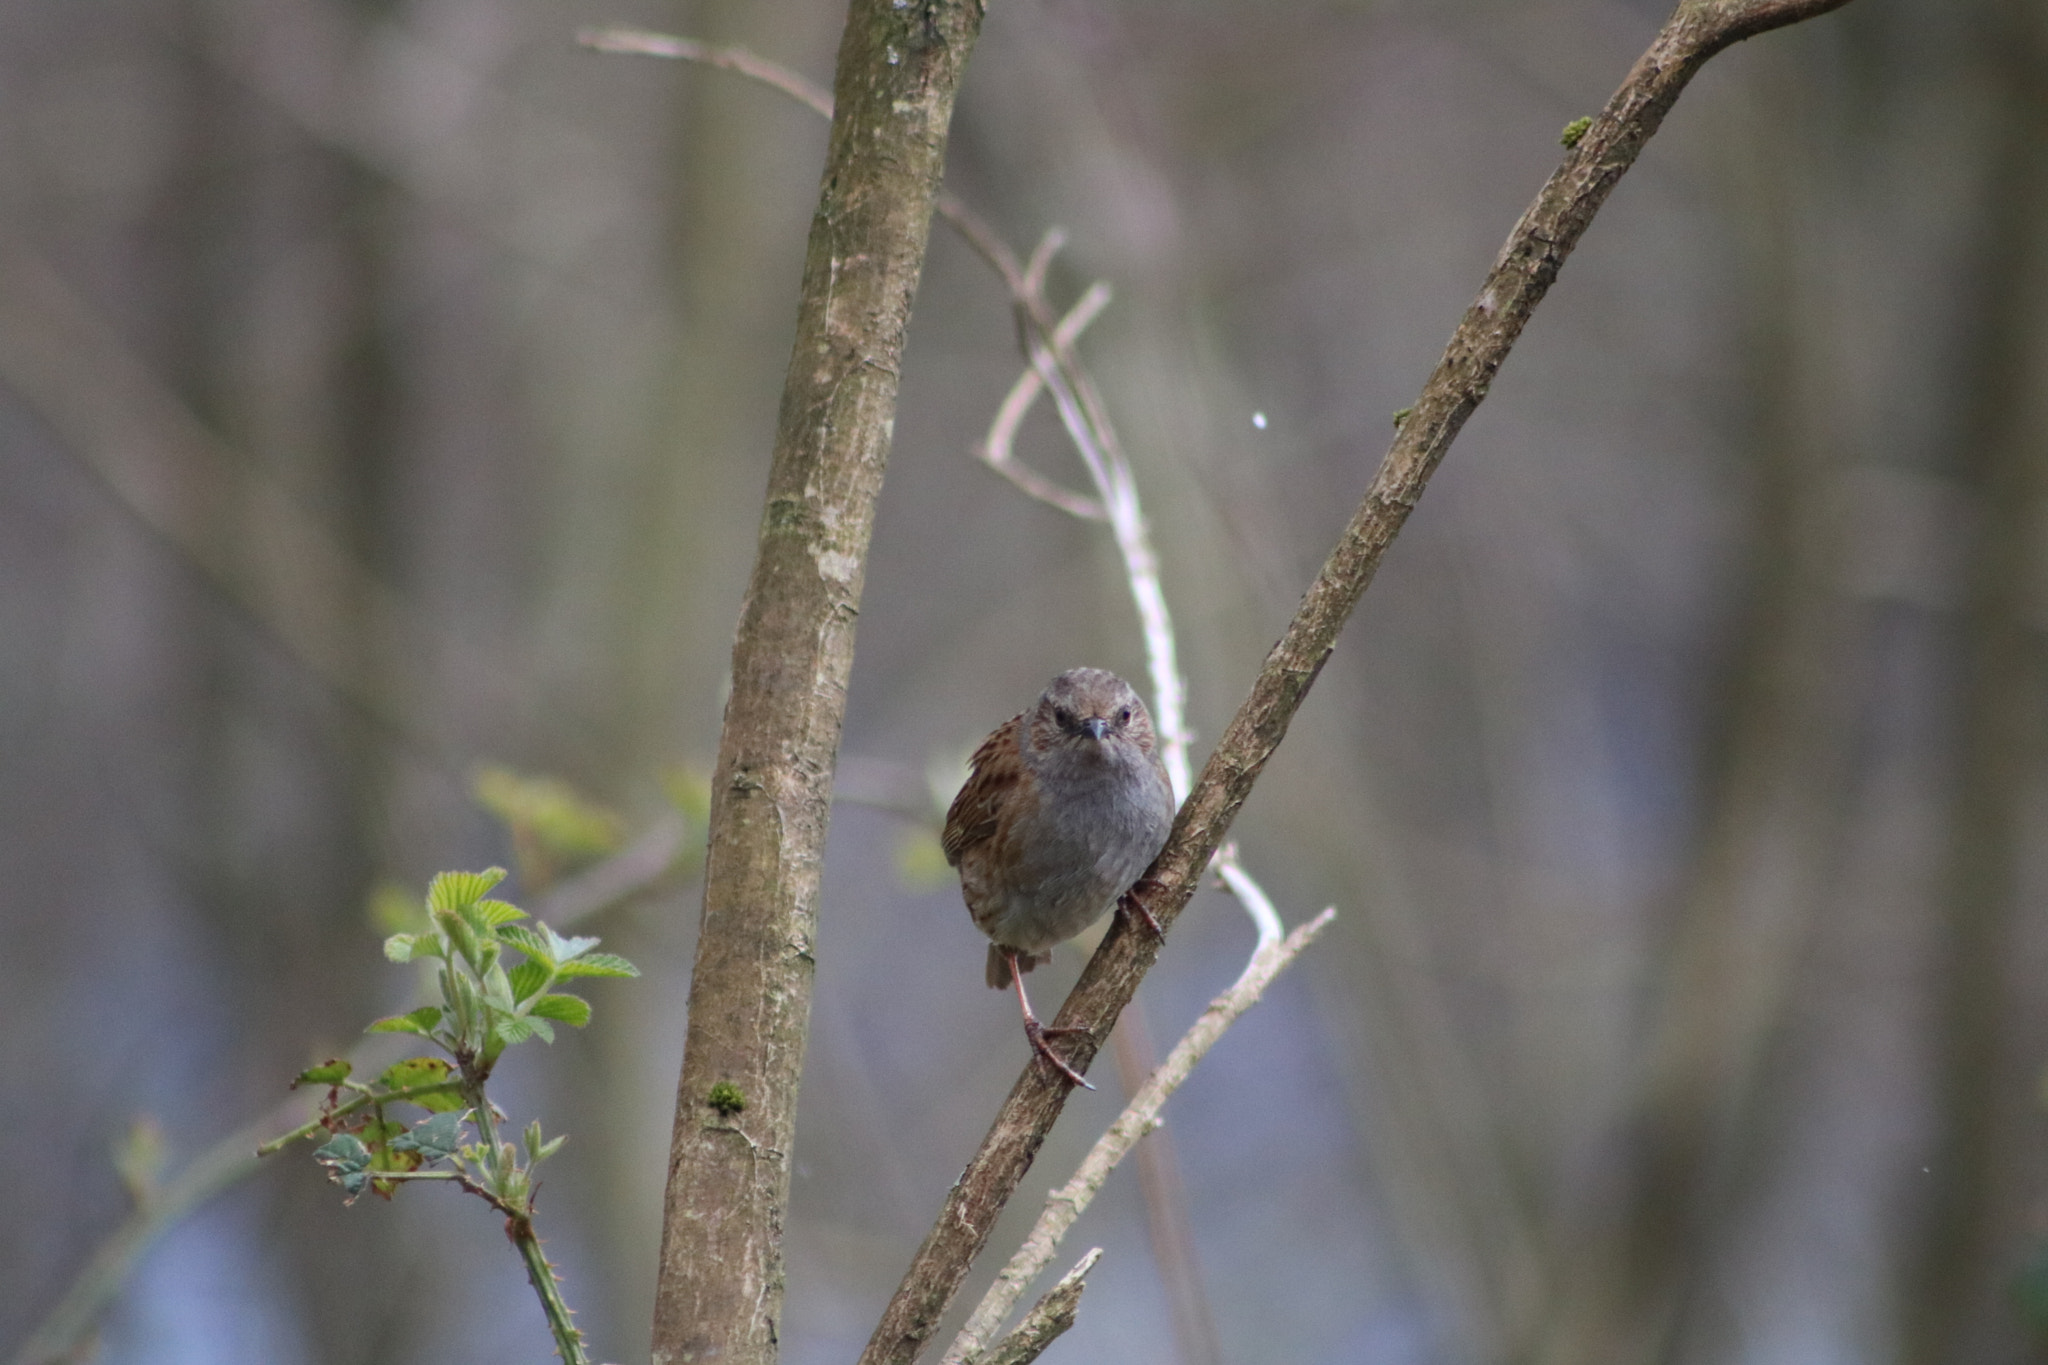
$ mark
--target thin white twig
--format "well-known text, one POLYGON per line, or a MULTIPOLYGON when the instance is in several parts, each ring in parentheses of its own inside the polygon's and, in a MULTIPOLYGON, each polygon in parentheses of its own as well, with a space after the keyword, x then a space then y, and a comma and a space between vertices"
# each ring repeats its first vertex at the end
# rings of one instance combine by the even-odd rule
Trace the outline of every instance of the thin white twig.
MULTIPOLYGON (((976 450, 977 457, 1028 495, 1084 520, 1109 521, 1109 513, 1104 503, 1065 488, 1033 472, 1016 461, 1013 444, 1019 426, 1044 389, 1045 382, 1036 367, 1025 368, 998 409, 983 444, 976 450)), ((1111 292, 1099 283, 1084 294, 1051 331, 1055 346, 1070 347, 1086 327, 1106 308, 1111 292)), ((1029 270, 1038 268, 1036 256, 1023 279, 1030 280, 1029 270)))
POLYGON ((766 60, 743 48, 719 46, 684 37, 621 26, 586 28, 577 34, 578 44, 605 53, 643 55, 690 61, 738 72, 779 90, 830 120, 834 110, 830 93, 785 66, 766 60))
MULTIPOLYGON (((1159 569, 1130 467, 1098 397, 1074 358, 1072 347, 1055 329, 1041 331, 1027 322, 1027 350, 1034 370, 1051 396, 1063 424, 1094 484, 1120 552, 1143 635, 1154 700, 1154 722, 1176 799, 1184 795, 1190 786, 1189 739, 1185 721, 1185 687, 1178 668, 1175 635, 1160 580, 1159 569)), ((1097 283, 1082 298, 1097 310, 1109 300, 1107 286, 1097 283)), ((1041 270, 1036 254, 1026 282, 1041 270)))
POLYGON ((1112 1169, 1141 1137, 1157 1125, 1160 1107, 1231 1024, 1260 997, 1268 985, 1335 917, 1334 906, 1295 929, 1287 938, 1257 950, 1236 983, 1215 999, 1094 1146, 1068 1183, 1050 1194, 1032 1232, 993 1283, 943 1357, 943 1365, 961 1365, 990 1339, 1026 1288, 1051 1260, 1060 1240, 1099 1191, 1112 1169))
POLYGON ((1283 932, 1282 922, 1275 908, 1260 886, 1240 865, 1236 844, 1232 842, 1223 846, 1212 861, 1212 867, 1226 884, 1253 922, 1259 937, 1257 952, 1280 940, 1283 932))
POLYGON ((1038 1301, 1013 1330, 987 1349, 978 1353, 968 1365, 1026 1365, 1037 1357, 1059 1336, 1073 1325, 1086 1276, 1103 1254, 1101 1247, 1092 1249, 1038 1301))

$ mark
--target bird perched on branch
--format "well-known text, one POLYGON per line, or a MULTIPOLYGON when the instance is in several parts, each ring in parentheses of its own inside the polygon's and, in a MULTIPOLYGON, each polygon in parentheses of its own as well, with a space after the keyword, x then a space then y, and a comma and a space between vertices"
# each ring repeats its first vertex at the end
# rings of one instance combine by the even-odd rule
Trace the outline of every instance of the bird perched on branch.
POLYGON ((1033 707, 1000 726, 975 750, 968 779, 950 806, 941 840, 948 862, 960 870, 964 900, 976 925, 991 938, 986 979, 993 989, 1015 986, 1028 1039, 1035 1050, 1069 1080, 1086 1087, 1087 1081, 1052 1050, 1046 1036, 1069 1031, 1042 1027, 1029 1004, 1021 974, 1050 958, 1049 948, 1076 935, 1116 904, 1142 919, 1156 935, 1160 928, 1133 888, 1165 843, 1175 810, 1170 784, 1158 754, 1150 716, 1136 692, 1113 672, 1081 667, 1058 675, 1033 707))

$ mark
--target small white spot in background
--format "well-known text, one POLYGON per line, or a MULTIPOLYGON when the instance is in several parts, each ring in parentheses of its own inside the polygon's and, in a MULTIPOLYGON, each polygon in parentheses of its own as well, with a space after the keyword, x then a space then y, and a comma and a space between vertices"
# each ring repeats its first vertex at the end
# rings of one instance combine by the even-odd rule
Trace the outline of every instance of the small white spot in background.
POLYGON ((891 48, 886 50, 886 62, 890 65, 895 65, 899 63, 900 59, 899 55, 895 49, 891 48))
POLYGON ((1267 415, 1262 411, 1255 411, 1252 415, 1252 424, 1255 429, 1265 430, 1268 424, 1267 415))

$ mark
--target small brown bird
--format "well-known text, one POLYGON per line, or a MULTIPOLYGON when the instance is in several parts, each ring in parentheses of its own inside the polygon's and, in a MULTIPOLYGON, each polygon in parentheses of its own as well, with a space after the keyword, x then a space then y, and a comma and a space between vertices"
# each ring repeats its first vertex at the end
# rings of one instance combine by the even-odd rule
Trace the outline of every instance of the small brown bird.
POLYGON ((977 927, 991 938, 986 979, 993 989, 1015 985, 1028 1039, 1035 1050, 1075 1084, 1089 1084, 1048 1046, 1046 1030, 1031 1010, 1021 974, 1049 959, 1051 946, 1075 936, 1114 905, 1124 905, 1159 933, 1157 922, 1131 889, 1165 844, 1175 810, 1171 788, 1158 754, 1149 713, 1133 689, 1113 672, 1082 667, 1057 676, 1034 706, 996 729, 973 754, 971 775, 950 806, 943 834, 945 857, 960 870, 964 900, 977 927))

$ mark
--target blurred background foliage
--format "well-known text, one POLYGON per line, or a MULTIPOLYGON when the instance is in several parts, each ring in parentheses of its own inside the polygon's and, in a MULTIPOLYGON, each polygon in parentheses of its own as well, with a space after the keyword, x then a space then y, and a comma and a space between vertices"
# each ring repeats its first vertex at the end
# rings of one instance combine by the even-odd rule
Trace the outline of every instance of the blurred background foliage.
MULTIPOLYGON (((1603 214, 1434 484, 1241 822, 1245 857, 1293 921, 1334 902, 1339 922, 1169 1106, 1213 1340, 1175 1336, 1136 1181, 1121 1174, 1076 1234, 1110 1249, 1060 1359, 1111 1361, 2005 1361, 2042 1358, 2048 1321, 2043 681, 2048 562, 2048 9, 2037 0, 1865 0, 1713 62, 1603 214)), ((715 748, 722 674, 750 555, 825 129, 807 110, 729 74, 577 49, 577 27, 616 19, 736 43, 827 79, 840 7, 759 0, 71 0, 0 7, 0 860, 9 989, 0 993, 0 1348, 12 1350, 152 1179, 276 1103, 290 1075, 416 999, 413 973, 383 960, 369 905, 446 867, 517 866, 516 899, 665 819, 715 748)), ((951 148, 952 185, 1018 245, 1065 226, 1060 293, 1107 278, 1119 300, 1084 344, 1131 448, 1163 557, 1200 734, 1218 733, 1572 119, 1599 107, 1664 15, 1652 0, 1000 1, 972 65, 951 148)), ((921 292, 867 586, 824 904, 790 1239, 787 1359, 848 1361, 1024 1057, 1012 1010, 980 985, 981 939, 917 842, 941 770, 1067 665, 1143 666, 1107 538, 1019 495, 968 456, 1019 363, 1000 285, 942 229, 921 292)), ((145 1262, 103 1324, 104 1362, 474 1362, 545 1358, 544 1329, 492 1217, 433 1189, 346 1209, 304 1159, 283 1158, 176 1229, 145 1262)), ((502 1074, 508 1106, 572 1135, 540 1198, 545 1232, 600 1359, 644 1360, 663 1169, 696 909, 687 870, 582 924, 648 973, 593 989, 598 1023, 502 1074)), ((1170 1039, 1238 968, 1251 934, 1230 901, 1204 894, 1140 997, 1153 1032, 1170 1039)), ((1013 1241, 1118 1102, 1079 1095, 994 1244, 1013 1241)), ((1042 416, 1026 456, 1065 469, 1042 416)))

